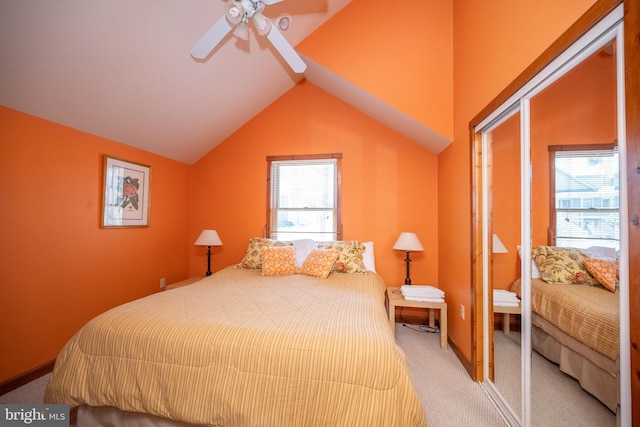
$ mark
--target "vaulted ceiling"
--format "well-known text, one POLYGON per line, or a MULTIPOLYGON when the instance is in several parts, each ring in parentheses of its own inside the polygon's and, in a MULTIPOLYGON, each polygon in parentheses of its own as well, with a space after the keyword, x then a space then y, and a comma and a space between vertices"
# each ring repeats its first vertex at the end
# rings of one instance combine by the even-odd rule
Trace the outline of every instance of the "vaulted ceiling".
MULTIPOLYGON (((194 60, 189 53, 195 43, 224 12, 225 1, 221 0, 7 0, 0 3, 0 105, 187 163, 196 161, 301 80, 305 78, 437 154, 451 142, 447 126, 433 126, 422 113, 369 85, 382 70, 370 67, 363 78, 355 77, 341 67, 329 66, 323 55, 302 55, 308 67, 304 75, 293 73, 267 40, 252 31, 248 42, 229 34, 205 61, 194 60)), ((264 14, 271 19, 286 13, 292 16, 291 27, 282 33, 294 47, 341 11, 365 17, 331 31, 338 37, 337 48, 344 28, 367 29, 366 14, 352 7, 356 4, 379 9, 389 6, 389 2, 358 0, 287 0, 266 7, 264 14)), ((398 90, 409 97, 416 86, 409 81, 398 90)), ((310 43, 309 52, 323 52, 310 43)), ((322 42, 328 38, 323 26, 322 42)), ((403 58, 391 58, 398 64, 403 58)), ((350 53, 356 60, 358 51, 350 53)), ((446 55, 438 61, 451 59, 446 55)))

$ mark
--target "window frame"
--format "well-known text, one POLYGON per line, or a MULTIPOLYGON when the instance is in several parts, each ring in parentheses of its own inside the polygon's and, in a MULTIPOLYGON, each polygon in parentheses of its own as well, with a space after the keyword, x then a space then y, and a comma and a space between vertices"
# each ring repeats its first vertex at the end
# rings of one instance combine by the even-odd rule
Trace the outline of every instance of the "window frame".
POLYGON ((272 183, 271 174, 273 162, 292 161, 301 162, 319 160, 329 160, 334 159, 336 162, 336 177, 335 184, 336 204, 335 208, 336 212, 335 225, 335 240, 342 240, 343 230, 341 216, 342 197, 341 184, 341 167, 342 153, 330 153, 326 154, 291 155, 269 156, 266 157, 267 163, 266 196, 266 214, 265 237, 272 238, 271 219, 272 207, 271 209, 272 187, 272 183))
MULTIPOLYGON (((587 144, 565 145, 548 145, 549 157, 549 224, 547 232, 547 244, 551 246, 557 246, 557 226, 556 193, 556 185, 555 160, 557 152, 568 151, 594 151, 615 150, 618 145, 616 140, 612 143, 604 144, 587 144)), ((616 209, 620 214, 620 206, 616 209)), ((600 210, 606 209, 603 205, 600 210)), ((569 209, 574 208, 571 205, 569 209)), ((613 210, 611 207, 607 209, 613 210)))

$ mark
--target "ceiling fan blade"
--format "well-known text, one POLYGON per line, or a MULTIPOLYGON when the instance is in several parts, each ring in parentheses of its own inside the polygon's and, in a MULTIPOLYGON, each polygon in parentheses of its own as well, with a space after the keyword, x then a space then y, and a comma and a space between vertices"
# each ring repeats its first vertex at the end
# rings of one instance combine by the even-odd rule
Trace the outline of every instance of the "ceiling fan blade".
POLYGON ((303 73, 306 69, 306 65, 302 59, 284 37, 276 28, 274 25, 271 25, 271 29, 268 34, 267 37, 272 44, 289 65, 295 73, 303 73))
POLYGON ((209 54, 231 30, 233 27, 228 21, 224 14, 202 37, 194 46, 191 51, 191 55, 195 58, 202 59, 206 58, 209 54))

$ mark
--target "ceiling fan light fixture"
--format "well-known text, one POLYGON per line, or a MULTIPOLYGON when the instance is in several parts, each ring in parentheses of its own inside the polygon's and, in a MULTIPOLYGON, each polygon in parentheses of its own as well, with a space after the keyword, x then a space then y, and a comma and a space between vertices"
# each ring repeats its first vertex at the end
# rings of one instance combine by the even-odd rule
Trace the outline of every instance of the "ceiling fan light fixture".
POLYGON ((237 37, 246 41, 250 40, 249 39, 249 31, 248 26, 246 22, 242 21, 236 26, 234 31, 233 34, 237 37))
POLYGON ((290 14, 282 14, 275 20, 275 24, 277 28, 281 31, 286 31, 289 27, 291 22, 291 18, 292 18, 290 14))
POLYGON ((263 36, 269 33, 271 26, 271 22, 265 16, 260 13, 255 13, 252 18, 254 24, 257 30, 259 35, 263 36))
POLYGON ((244 14, 244 10, 241 4, 238 2, 229 1, 225 6, 225 16, 229 23, 233 25, 240 24, 243 18, 244 14))

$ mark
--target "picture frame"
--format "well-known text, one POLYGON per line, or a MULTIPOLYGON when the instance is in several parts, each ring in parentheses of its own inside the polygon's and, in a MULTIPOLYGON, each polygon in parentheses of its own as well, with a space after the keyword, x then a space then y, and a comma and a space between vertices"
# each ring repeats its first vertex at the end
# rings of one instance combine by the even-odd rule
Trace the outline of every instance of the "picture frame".
POLYGON ((143 164, 127 161, 106 155, 104 159, 104 184, 102 218, 101 228, 116 228, 145 227, 149 226, 151 167, 143 164))

